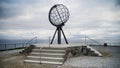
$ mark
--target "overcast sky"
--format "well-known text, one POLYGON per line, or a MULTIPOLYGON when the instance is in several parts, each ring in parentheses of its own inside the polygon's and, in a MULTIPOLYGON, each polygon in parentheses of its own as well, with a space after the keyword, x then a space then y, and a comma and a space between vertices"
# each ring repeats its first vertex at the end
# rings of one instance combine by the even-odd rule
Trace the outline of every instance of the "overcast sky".
POLYGON ((50 23, 48 19, 48 14, 51 7, 55 4, 63 4, 68 8, 70 13, 70 17, 69 19, 63 28, 67 38, 72 38, 76 39, 82 37, 87 36, 94 39, 120 39, 120 0, 0 0, 0 39, 20 39, 31 38, 35 36, 36 36, 41 39, 45 39, 49 37, 50 36, 52 37, 56 28, 52 25, 50 23))

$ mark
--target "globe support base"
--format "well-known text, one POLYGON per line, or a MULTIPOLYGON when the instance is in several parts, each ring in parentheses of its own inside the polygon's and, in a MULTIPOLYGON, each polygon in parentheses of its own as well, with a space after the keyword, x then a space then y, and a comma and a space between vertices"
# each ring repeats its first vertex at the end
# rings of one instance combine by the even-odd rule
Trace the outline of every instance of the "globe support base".
POLYGON ((68 42, 64 33, 61 27, 57 27, 56 31, 55 32, 51 41, 51 45, 52 44, 54 39, 57 32, 58 30, 58 39, 57 43, 60 44, 61 44, 61 31, 65 40, 66 44, 68 44, 68 42))

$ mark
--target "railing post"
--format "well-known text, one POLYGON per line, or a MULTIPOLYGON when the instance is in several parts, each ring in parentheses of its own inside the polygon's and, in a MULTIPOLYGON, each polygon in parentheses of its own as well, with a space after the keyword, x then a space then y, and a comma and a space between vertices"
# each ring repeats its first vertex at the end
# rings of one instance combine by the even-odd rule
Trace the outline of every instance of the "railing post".
POLYGON ((5 51, 6 49, 6 43, 5 45, 5 51))
POLYGON ((50 46, 50 36, 49 38, 49 48, 50 46))
POLYGON ((40 65, 41 63, 41 46, 40 48, 40 65))
POLYGON ((22 47, 24 47, 24 43, 22 43, 22 47))
POLYGON ((14 48, 12 49, 16 48, 16 44, 14 44, 14 48))
POLYGON ((36 44, 38 42, 37 37, 36 35, 36 44))
POLYGON ((86 35, 85 37, 85 45, 86 43, 86 35))

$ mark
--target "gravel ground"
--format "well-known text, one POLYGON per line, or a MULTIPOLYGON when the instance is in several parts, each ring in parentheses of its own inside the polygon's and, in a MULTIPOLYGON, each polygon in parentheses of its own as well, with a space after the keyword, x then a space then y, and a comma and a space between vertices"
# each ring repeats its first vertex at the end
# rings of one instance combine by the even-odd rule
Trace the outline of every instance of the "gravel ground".
POLYGON ((0 56, 3 56, 13 54, 18 53, 23 50, 25 49, 17 49, 15 50, 2 51, 0 52, 0 56))
POLYGON ((81 67, 86 68, 92 67, 90 68, 120 68, 120 47, 110 47, 96 46, 91 46, 94 48, 100 51, 103 55, 103 57, 98 57, 84 56, 74 57, 67 59, 67 60, 64 65, 72 65, 74 67, 79 67, 77 68, 81 67))

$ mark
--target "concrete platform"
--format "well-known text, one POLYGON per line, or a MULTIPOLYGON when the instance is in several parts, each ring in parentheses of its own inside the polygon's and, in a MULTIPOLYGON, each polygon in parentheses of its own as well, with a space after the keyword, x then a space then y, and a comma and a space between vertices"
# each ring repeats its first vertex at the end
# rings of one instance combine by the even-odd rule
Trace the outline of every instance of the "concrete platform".
POLYGON ((82 46, 89 46, 87 44, 81 43, 76 43, 78 44, 74 43, 72 44, 49 44, 51 45, 47 44, 32 44, 35 45, 37 47, 47 47, 60 48, 65 48, 69 47, 82 46))
POLYGON ((42 47, 46 47, 50 48, 48 47, 55 48, 63 48, 76 47, 84 46, 88 48, 87 49, 89 48, 90 50, 97 54, 99 55, 97 56, 102 56, 102 54, 98 51, 95 49, 91 47, 87 44, 83 43, 74 43, 70 44, 32 44, 35 45, 37 47, 39 47, 44 48, 42 47))
POLYGON ((36 46, 32 49, 32 52, 28 55, 30 56, 27 56, 25 60, 24 61, 24 62, 31 63, 39 63, 46 64, 50 64, 59 65, 57 64, 61 65, 64 64, 64 63, 66 60, 70 55, 70 53, 72 57, 79 55, 80 56, 81 54, 87 56, 101 56, 101 54, 95 49, 86 44, 60 44, 62 45, 56 44, 51 44, 53 45, 45 44, 31 44, 36 46))

